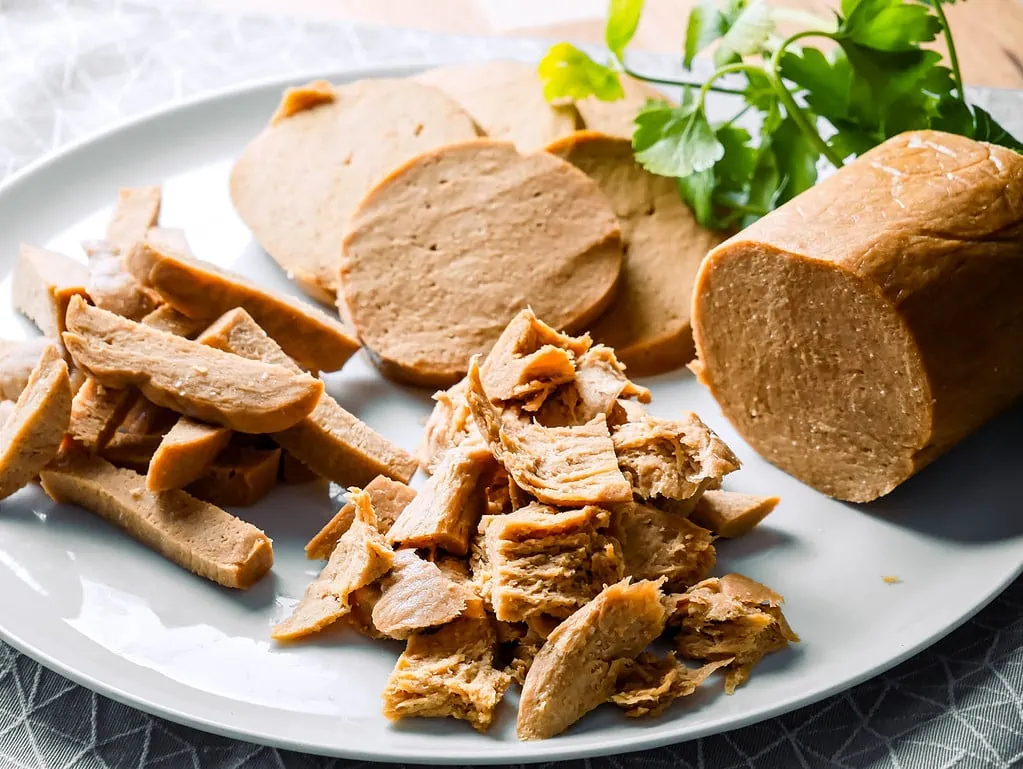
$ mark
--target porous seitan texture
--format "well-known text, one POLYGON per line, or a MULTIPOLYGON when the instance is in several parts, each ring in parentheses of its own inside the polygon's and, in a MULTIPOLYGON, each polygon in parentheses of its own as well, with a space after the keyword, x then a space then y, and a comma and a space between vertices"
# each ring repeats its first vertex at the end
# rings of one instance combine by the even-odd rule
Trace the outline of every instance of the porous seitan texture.
POLYGON ((409 717, 452 717, 467 721, 477 730, 483 732, 491 726, 495 711, 511 681, 510 676, 496 667, 497 636, 490 618, 466 618, 456 619, 432 632, 411 636, 389 679, 383 694, 385 718, 393 720, 409 717))
POLYGON ((459 105, 437 89, 405 79, 369 79, 332 87, 319 80, 286 93, 269 127, 251 141, 240 156, 231 173, 230 192, 235 209, 262 246, 309 296, 327 303, 334 301, 340 256, 340 244, 356 206, 379 180, 408 160, 428 150, 478 135, 472 119, 459 105))
POLYGON ((616 684, 616 690, 609 700, 625 711, 627 717, 656 717, 664 713, 677 699, 691 695, 714 671, 730 663, 729 659, 712 662, 695 669, 689 668, 675 658, 672 652, 661 658, 645 651, 624 668, 616 684))
POLYGON ((661 592, 656 582, 644 581, 631 584, 628 579, 603 589, 597 597, 559 625, 551 634, 533 662, 526 677, 520 701, 517 729, 519 737, 524 740, 546 739, 561 733, 584 715, 609 699, 615 692, 618 680, 629 664, 664 631, 666 615, 661 592))
POLYGON ((200 477, 188 485, 187 490, 196 497, 223 507, 244 507, 253 505, 260 501, 277 485, 281 448, 263 449, 247 446, 229 446, 214 459, 200 477))
POLYGON ((664 579, 664 590, 671 592, 681 592, 707 577, 716 562, 716 553, 711 532, 672 512, 667 512, 647 504, 633 503, 622 506, 616 518, 616 528, 622 548, 626 574, 636 579, 664 579))
POLYGON ((547 428, 533 422, 512 409, 500 410, 493 405, 482 387, 477 359, 470 364, 467 395, 473 417, 496 459, 503 464, 509 475, 522 490, 544 503, 562 506, 611 504, 631 501, 633 491, 629 481, 620 471, 604 414, 599 415, 585 425, 547 428))
POLYGON ((699 499, 689 517, 692 521, 712 531, 721 538, 734 538, 748 533, 773 511, 780 501, 779 497, 768 497, 717 490, 707 490, 699 499))
POLYGON ((30 482, 57 454, 70 420, 71 392, 67 365, 54 345, 49 345, 43 351, 24 389, 19 396, 10 415, 0 426, 0 499, 4 499, 30 482))
POLYGON ((607 511, 592 506, 576 510, 561 511, 539 504, 533 504, 506 515, 484 517, 480 524, 483 551, 474 558, 474 577, 489 600, 499 621, 516 622, 543 615, 565 618, 594 598, 606 585, 618 582, 625 573, 620 544, 608 532, 610 516, 607 511))
POLYGON ((332 372, 340 369, 359 347, 359 343, 339 321, 309 304, 268 290, 242 277, 185 254, 148 242, 132 251, 128 263, 134 275, 145 285, 155 290, 163 300, 184 314, 194 318, 215 319, 235 308, 244 308, 290 357, 308 370, 332 372))
POLYGON ((175 488, 182 488, 199 479, 228 444, 233 433, 229 428, 200 422, 187 417, 180 417, 162 438, 150 461, 146 481, 147 488, 151 491, 162 491, 175 488))
POLYGON ((783 598, 765 586, 739 574, 730 574, 723 577, 704 580, 676 598, 671 623, 680 627, 675 646, 682 656, 690 659, 714 661, 732 658, 725 668, 725 690, 730 694, 748 680, 752 668, 767 654, 786 648, 790 642, 798 642, 799 638, 789 626, 780 608, 783 598))
POLYGON ((627 422, 617 427, 612 437, 619 467, 631 483, 636 495, 643 499, 659 497, 678 500, 688 499, 719 485, 722 477, 740 467, 739 461, 729 448, 694 413, 688 412, 676 421, 646 415, 640 420, 627 422))
POLYGON ((553 397, 547 400, 536 416, 541 424, 549 427, 579 425, 585 424, 601 414, 606 415, 609 426, 616 426, 629 420, 629 408, 621 404, 635 399, 642 403, 650 403, 651 397, 649 389, 635 384, 626 376, 624 365, 617 359, 614 350, 603 345, 596 345, 578 358, 573 381, 559 388, 553 397))
POLYGON ((356 506, 355 520, 338 542, 321 574, 310 584, 290 617, 272 629, 271 636, 277 640, 292 640, 315 633, 347 615, 351 609, 350 596, 353 592, 374 582, 388 571, 393 564, 394 554, 379 531, 369 495, 363 491, 354 488, 350 492, 350 500, 356 506))
POLYGON ((420 558, 414 550, 400 550, 395 555, 391 570, 380 582, 381 593, 372 610, 372 623, 378 632, 391 638, 405 639, 418 632, 450 622, 461 615, 474 595, 468 587, 452 579, 436 564, 420 558))
MULTIPOLYGON (((401 513, 416 496, 416 492, 405 484, 382 476, 378 476, 363 489, 369 496, 377 521, 379 531, 385 536, 401 513)), ((306 545, 305 550, 308 559, 327 559, 341 537, 350 527, 355 518, 356 509, 354 503, 348 501, 306 545)))
POLYGON ((263 433, 286 429, 307 415, 315 406, 323 392, 323 383, 307 374, 290 371, 282 367, 249 360, 140 324, 88 305, 78 296, 69 303, 64 341, 76 364, 105 387, 121 388, 136 385, 151 402, 198 419, 215 422, 242 432, 263 433))
POLYGON ((416 81, 439 88, 463 107, 486 136, 493 139, 513 142, 522 153, 541 150, 549 143, 576 130, 579 118, 574 105, 552 105, 544 99, 542 84, 538 77, 535 65, 519 61, 494 60, 452 65, 429 70, 413 77, 416 81))
POLYGON ((119 189, 116 207, 106 229, 106 240, 117 251, 124 254, 138 242, 145 239, 149 230, 157 224, 161 208, 162 195, 160 186, 147 186, 141 187, 119 189))
POLYGON ((47 347, 60 345, 58 340, 45 337, 38 337, 19 341, 0 340, 0 400, 16 401, 26 386, 47 347))
POLYGON ((90 241, 82 245, 89 259, 88 295, 96 306, 132 320, 140 320, 154 310, 160 302, 159 296, 150 289, 143 286, 127 268, 124 255, 120 249, 109 241, 90 241))
POLYGON ((440 463, 416 496, 404 509, 394 522, 387 535, 387 541, 398 547, 439 548, 462 556, 468 552, 469 542, 482 513, 483 499, 476 493, 481 475, 493 466, 494 461, 489 449, 481 442, 469 441, 446 451, 440 463))
POLYGON ((360 203, 343 243, 340 279, 345 310, 380 370, 389 377, 420 385, 448 387, 464 375, 470 355, 488 352, 514 314, 528 306, 553 327, 573 332, 589 325, 611 302, 621 264, 620 232, 612 210, 594 182, 570 164, 544 152, 521 156, 511 144, 483 139, 447 145, 419 156, 395 170, 360 203))
POLYGON ((72 453, 40 473, 43 488, 54 501, 77 504, 111 522, 147 546, 186 569, 226 587, 243 589, 251 586, 270 570, 274 559, 271 542, 262 531, 218 508, 177 490, 154 494, 146 490, 143 476, 129 469, 120 469, 98 457, 72 453))
POLYGON ((472 419, 466 395, 467 381, 463 379, 446 390, 441 390, 433 394, 435 404, 426 424, 423 436, 415 455, 425 473, 432 474, 445 451, 460 444, 468 436, 475 425, 472 419))
POLYGON ((59 339, 65 328, 65 316, 70 299, 75 296, 87 296, 88 270, 85 265, 62 254, 21 243, 19 247, 19 259, 14 271, 11 293, 15 308, 33 322, 45 336, 59 339))

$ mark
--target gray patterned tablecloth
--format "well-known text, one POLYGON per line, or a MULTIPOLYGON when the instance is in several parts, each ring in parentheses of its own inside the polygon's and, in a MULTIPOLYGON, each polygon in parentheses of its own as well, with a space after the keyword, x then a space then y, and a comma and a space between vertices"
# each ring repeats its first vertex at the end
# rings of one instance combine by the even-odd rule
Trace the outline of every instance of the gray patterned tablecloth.
MULTIPOLYGON (((539 42, 471 39, 309 20, 220 15, 170 0, 164 4, 80 0, 0 0, 0 176, 62 144, 105 127, 125 116, 207 90, 271 74, 414 59, 536 55, 543 47, 539 42)), ((626 757, 596 759, 578 764, 609 766, 773 769, 779 767, 989 768, 1023 766, 1023 584, 1021 580, 963 627, 927 651, 887 673, 844 694, 777 719, 720 736, 626 757)), ((87 691, 0 643, 0 767, 239 767, 327 767, 350 763, 292 753, 216 737, 152 717, 87 691)), ((1020 134, 1023 126, 1023 95, 982 91, 976 95, 1020 134)))

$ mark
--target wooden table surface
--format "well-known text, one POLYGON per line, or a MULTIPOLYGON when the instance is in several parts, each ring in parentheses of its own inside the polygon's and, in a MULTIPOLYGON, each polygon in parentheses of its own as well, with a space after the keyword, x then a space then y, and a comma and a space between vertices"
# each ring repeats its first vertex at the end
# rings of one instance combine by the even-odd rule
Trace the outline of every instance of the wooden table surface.
MULTIPOLYGON (((607 0, 207 0, 208 4, 238 10, 285 13, 473 35, 543 37, 600 43, 607 0)), ((972 0, 945 7, 953 29, 965 82, 975 85, 1023 88, 1023 2, 1019 0, 972 0)), ((639 49, 658 52, 680 51, 686 15, 695 0, 647 0, 645 14, 633 45, 639 49)), ((827 15, 829 5, 836 6, 838 0, 787 0, 768 3, 827 15)))

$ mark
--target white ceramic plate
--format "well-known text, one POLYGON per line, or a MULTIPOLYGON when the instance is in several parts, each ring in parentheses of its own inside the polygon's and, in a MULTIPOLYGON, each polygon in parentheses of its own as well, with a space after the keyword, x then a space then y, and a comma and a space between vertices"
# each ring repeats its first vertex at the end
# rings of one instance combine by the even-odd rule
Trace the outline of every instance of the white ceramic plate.
MULTIPOLYGON (((380 692, 401 646, 334 632, 313 643, 279 649, 268 640, 269 627, 288 613, 320 565, 304 558, 303 545, 336 508, 322 488, 279 488, 263 504, 239 514, 265 529, 275 542, 274 573, 246 594, 225 590, 182 571, 82 509, 54 505, 36 488, 24 490, 0 506, 0 635, 30 656, 101 693, 153 713, 209 731, 300 750, 371 760, 449 763, 512 763, 616 753, 680 741, 744 725, 813 702, 887 669, 947 633, 983 606, 1020 572, 1023 561, 1023 516, 1019 516, 1016 474, 1023 465, 1023 412, 1009 413, 875 506, 858 507, 829 500, 762 462, 731 430, 708 395, 684 372, 647 381, 655 393, 652 411, 663 416, 694 409, 734 447, 746 466, 728 483, 731 489, 781 495, 783 502, 765 525, 743 540, 720 543, 718 573, 741 571, 787 596, 786 614, 804 642, 763 662, 748 685, 729 698, 710 685, 657 720, 627 720, 609 706, 592 713, 561 737, 540 743, 519 743, 514 736, 515 696, 508 697, 490 734, 478 735, 462 722, 414 719, 393 727, 380 714, 380 692), (883 575, 898 576, 899 584, 885 584, 883 575)), ((79 254, 78 242, 101 234, 118 186, 164 183, 163 224, 185 227, 196 253, 289 293, 296 293, 233 213, 226 188, 231 161, 268 119, 286 81, 231 91, 144 117, 37 163, 0 188, 0 337, 35 333, 10 307, 10 281, 19 239, 79 254)), ((360 356, 328 384, 340 402, 401 446, 414 448, 429 408, 428 394, 383 381, 360 356)), ((334 80, 407 73, 409 68, 335 73, 334 80)))

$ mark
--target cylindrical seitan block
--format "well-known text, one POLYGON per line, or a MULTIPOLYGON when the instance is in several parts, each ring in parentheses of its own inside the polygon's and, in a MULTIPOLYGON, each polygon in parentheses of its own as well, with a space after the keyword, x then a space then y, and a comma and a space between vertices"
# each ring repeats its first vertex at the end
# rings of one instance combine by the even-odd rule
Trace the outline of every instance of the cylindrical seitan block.
POLYGON ((887 493, 1023 395, 1023 156, 1007 149, 940 132, 924 131, 895 136, 713 250, 703 263, 695 286, 692 317, 702 379, 738 431, 761 455, 795 477, 836 498, 864 503, 887 493))

